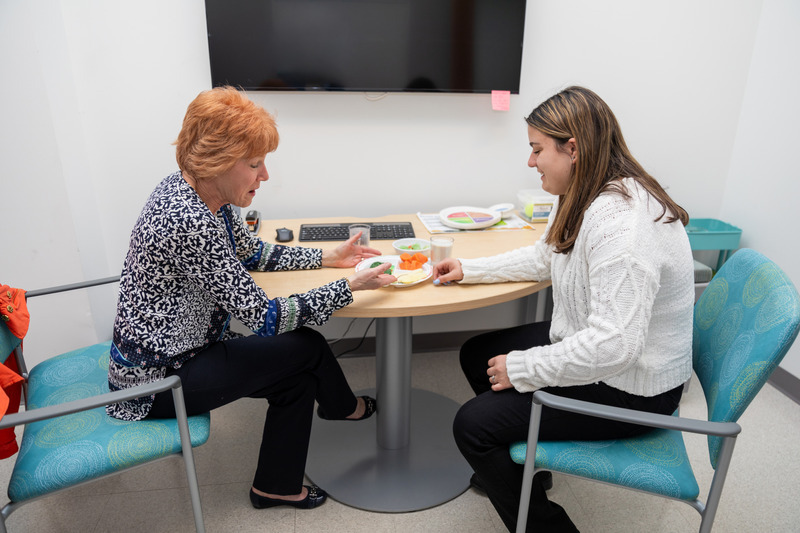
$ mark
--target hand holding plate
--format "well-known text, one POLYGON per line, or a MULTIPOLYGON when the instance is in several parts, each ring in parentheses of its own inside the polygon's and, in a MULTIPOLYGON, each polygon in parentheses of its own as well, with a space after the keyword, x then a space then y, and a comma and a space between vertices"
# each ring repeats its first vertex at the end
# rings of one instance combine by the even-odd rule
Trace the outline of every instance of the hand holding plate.
POLYGON ((347 278, 350 284, 352 291, 377 289, 388 285, 397 281, 396 277, 390 274, 384 272, 391 266, 391 262, 385 262, 374 268, 367 268, 359 270, 347 278))
POLYGON ((459 260, 455 258, 446 258, 434 266, 433 274, 434 280, 434 285, 447 284, 451 282, 463 280, 463 272, 461 264, 459 260))

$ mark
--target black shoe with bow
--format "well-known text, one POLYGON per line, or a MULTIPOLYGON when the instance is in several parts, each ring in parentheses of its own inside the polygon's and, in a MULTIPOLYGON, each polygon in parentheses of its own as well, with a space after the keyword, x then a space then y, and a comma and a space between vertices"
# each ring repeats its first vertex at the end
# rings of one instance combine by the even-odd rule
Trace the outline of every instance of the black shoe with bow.
POLYGON ((375 399, 368 396, 359 396, 363 399, 365 406, 365 412, 358 418, 329 418, 325 413, 322 407, 318 405, 317 413, 319 417, 325 420, 342 420, 357 421, 364 420, 371 417, 377 410, 377 404, 375 399))
POLYGON ((303 500, 294 501, 263 496, 255 493, 251 487, 250 499, 253 506, 257 509, 262 509, 285 505, 291 506, 300 509, 311 509, 320 506, 327 498, 327 493, 315 485, 305 485, 308 491, 307 495, 303 500))

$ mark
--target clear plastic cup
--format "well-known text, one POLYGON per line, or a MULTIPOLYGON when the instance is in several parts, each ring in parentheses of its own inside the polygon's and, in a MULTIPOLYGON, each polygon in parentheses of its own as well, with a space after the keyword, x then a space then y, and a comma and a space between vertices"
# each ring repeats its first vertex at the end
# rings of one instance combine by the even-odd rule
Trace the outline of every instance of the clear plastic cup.
POLYGON ((370 226, 365 224, 354 224, 349 226, 349 236, 352 237, 360 232, 362 233, 361 237, 356 241, 355 240, 354 244, 364 246, 369 246, 370 242, 370 226))
POLYGON ((431 248, 431 261, 432 265, 436 265, 441 261, 452 256, 452 252, 454 239, 448 236, 431 236, 430 240, 431 248))

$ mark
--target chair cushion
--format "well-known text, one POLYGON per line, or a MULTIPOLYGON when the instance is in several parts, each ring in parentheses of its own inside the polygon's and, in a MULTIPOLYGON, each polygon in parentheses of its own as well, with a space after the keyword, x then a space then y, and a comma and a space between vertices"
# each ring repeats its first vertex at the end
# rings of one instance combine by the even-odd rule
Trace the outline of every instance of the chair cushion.
MULTIPOLYGON (((19 454, 9 483, 8 496, 13 501, 25 500, 155 459, 181 452, 179 430, 175 419, 149 420, 126 422, 107 416, 104 406, 91 410, 33 423, 25 427, 19 454)), ((28 394, 29 409, 37 408, 89 397, 108 392, 107 378, 110 341, 77 350, 49 359, 39 364, 30 372, 28 394)), ((188 418, 192 446, 199 446, 208 440, 210 428, 210 415, 205 414, 188 418)))
MULTIPOLYGON (((551 441, 538 443, 535 464, 537 468, 579 476, 654 493, 677 499, 692 501, 699 496, 699 487, 691 468, 681 432, 659 429, 636 438, 601 441, 551 441)), ((527 446, 525 441, 512 444, 510 451, 512 460, 519 464, 524 464, 527 446)))

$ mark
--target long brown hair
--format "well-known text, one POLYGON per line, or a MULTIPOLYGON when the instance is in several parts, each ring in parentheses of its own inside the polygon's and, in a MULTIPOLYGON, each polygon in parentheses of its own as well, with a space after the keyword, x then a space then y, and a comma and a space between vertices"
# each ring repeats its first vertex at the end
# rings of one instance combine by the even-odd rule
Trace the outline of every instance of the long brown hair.
POLYGON ((581 227, 586 209, 602 192, 612 191, 627 198, 631 196, 620 183, 621 178, 633 178, 657 200, 664 210, 654 221, 658 221, 666 215, 664 223, 680 222, 685 226, 689 219, 687 212, 673 201, 657 181, 644 170, 631 154, 622 135, 621 129, 613 113, 606 103, 594 91, 573 85, 546 100, 533 110, 526 120, 529 126, 555 139, 557 146, 563 146, 570 138, 574 138, 577 149, 577 158, 571 170, 570 182, 565 193, 559 196, 559 206, 545 242, 554 246, 557 253, 568 253, 573 247, 581 227))

